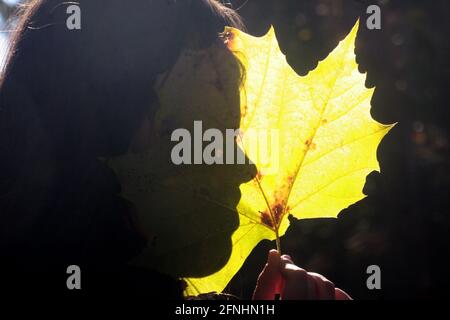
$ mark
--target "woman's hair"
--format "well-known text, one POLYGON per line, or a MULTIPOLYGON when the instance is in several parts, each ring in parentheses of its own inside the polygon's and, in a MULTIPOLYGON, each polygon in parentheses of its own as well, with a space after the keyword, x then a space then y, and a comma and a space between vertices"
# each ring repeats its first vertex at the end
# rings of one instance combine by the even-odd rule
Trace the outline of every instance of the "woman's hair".
POLYGON ((133 208, 127 201, 119 197, 120 187, 113 172, 98 159, 125 153, 144 116, 153 115, 152 106, 157 98, 152 86, 157 76, 173 65, 183 47, 188 45, 189 34, 196 34, 200 45, 208 46, 227 25, 243 27, 239 17, 233 10, 213 0, 193 0, 187 1, 149 0, 77 0, 81 13, 81 30, 70 30, 66 27, 67 7, 72 4, 61 0, 34 0, 22 8, 11 41, 9 53, 0 79, 0 255, 18 263, 28 264, 35 260, 50 263, 67 263, 74 260, 89 263, 99 263, 127 261, 141 250, 145 243, 133 226, 132 216, 133 208))
POLYGON ((243 29, 245 28, 243 22, 241 18, 237 12, 231 8, 226 6, 215 0, 207 0, 206 3, 209 6, 216 16, 220 17, 221 19, 226 25, 235 27, 236 28, 243 29))

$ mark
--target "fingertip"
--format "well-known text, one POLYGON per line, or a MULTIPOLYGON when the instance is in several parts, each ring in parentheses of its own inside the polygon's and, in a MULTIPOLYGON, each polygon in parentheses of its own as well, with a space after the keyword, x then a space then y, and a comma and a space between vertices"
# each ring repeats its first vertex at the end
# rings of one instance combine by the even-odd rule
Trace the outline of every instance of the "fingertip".
POLYGON ((268 260, 267 260, 269 265, 273 265, 278 263, 280 259, 280 254, 277 250, 273 249, 271 251, 270 249, 268 256, 268 260))
POLYGON ((353 300, 346 292, 338 288, 335 288, 335 300, 353 300))

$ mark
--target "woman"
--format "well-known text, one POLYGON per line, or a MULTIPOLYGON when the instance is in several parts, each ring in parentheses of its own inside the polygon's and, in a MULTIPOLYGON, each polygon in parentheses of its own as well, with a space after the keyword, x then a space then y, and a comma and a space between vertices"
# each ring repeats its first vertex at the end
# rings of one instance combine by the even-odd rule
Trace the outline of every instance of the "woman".
MULTIPOLYGON (((148 147, 148 132, 158 107, 158 98, 153 88, 158 76, 173 67, 185 47, 207 48, 218 41, 218 35, 226 25, 242 27, 239 17, 230 9, 212 0, 171 1, 165 0, 150 1, 98 0, 80 0, 81 29, 70 30, 67 25, 69 3, 59 0, 33 0, 23 9, 11 46, 1 80, 0 97, 0 146, 1 150, 0 195, 0 245, 3 274, 9 274, 9 290, 46 290, 50 293, 65 291, 66 267, 75 263, 83 268, 83 291, 98 293, 144 292, 150 296, 149 287, 158 288, 157 297, 182 298, 182 284, 160 273, 127 266, 127 262, 139 255, 151 240, 148 233, 143 232, 134 206, 119 195, 121 188, 115 173, 99 159, 122 155, 131 150, 138 152, 148 147)), ((271 251, 267 265, 258 281, 255 297, 259 299, 273 298, 279 292, 283 298, 338 298, 344 295, 320 275, 309 274, 294 265, 290 259, 271 251)), ((234 102, 230 106, 232 116, 230 127, 239 126, 239 67, 235 62, 234 102)), ((199 252, 213 260, 212 267, 201 271, 211 273, 226 262, 205 245, 204 249, 187 253, 193 261, 205 261, 194 257, 199 252)), ((230 251, 230 237, 237 224, 235 216, 227 232, 211 241, 225 252, 230 251)), ((233 183, 235 187, 251 178, 247 173, 244 177, 236 167, 220 174, 237 177, 233 183)), ((207 224, 209 215, 199 220, 207 224)))

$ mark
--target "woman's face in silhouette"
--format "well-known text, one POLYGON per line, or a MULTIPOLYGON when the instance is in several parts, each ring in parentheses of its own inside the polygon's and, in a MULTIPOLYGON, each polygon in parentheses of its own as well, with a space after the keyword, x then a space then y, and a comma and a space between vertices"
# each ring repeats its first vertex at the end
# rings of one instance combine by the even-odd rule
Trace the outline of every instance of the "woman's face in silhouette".
POLYGON ((236 208, 240 198, 239 185, 252 179, 256 173, 255 167, 246 159, 246 164, 237 164, 238 154, 242 152, 236 144, 236 139, 226 134, 226 129, 238 130, 240 123, 240 88, 243 71, 232 53, 218 40, 208 49, 185 49, 173 67, 165 74, 161 76, 155 88, 158 95, 158 104, 156 114, 153 119, 145 118, 140 129, 135 135, 130 150, 137 154, 132 162, 123 162, 136 168, 130 168, 132 179, 152 182, 130 188, 123 186, 124 195, 133 201, 138 210, 139 224, 148 240, 148 246, 137 260, 138 264, 152 266, 163 272, 179 276, 204 276, 219 270, 227 261, 231 253, 231 236, 240 223, 236 208), (172 141, 172 134, 178 129, 184 129, 190 136, 185 149, 177 154, 186 156, 185 152, 190 152, 190 163, 175 164, 173 157, 175 148, 182 140, 172 141), (223 141, 217 141, 217 147, 212 154, 225 163, 205 164, 203 157, 204 153, 211 154, 207 151, 208 146, 214 138, 201 136, 209 129, 213 129, 223 137, 223 141), (194 157, 201 158, 202 164, 194 164, 194 157), (225 161, 231 152, 235 161, 225 161))
MULTIPOLYGON (((132 202, 138 211, 140 226, 148 241, 146 250, 138 261, 174 275, 200 276, 212 273, 225 264, 231 252, 231 235, 240 223, 235 208, 240 198, 239 185, 251 179, 255 173, 254 166, 231 164, 174 165, 171 158, 171 149, 178 143, 171 141, 171 133, 183 127, 193 136, 194 121, 202 121, 203 132, 211 128, 217 129, 225 136, 225 129, 239 129, 241 71, 236 60, 223 44, 216 43, 210 49, 186 50, 179 56, 180 49, 194 42, 195 38, 185 42, 185 33, 198 32, 197 42, 205 43, 222 31, 226 19, 211 11, 210 1, 154 1, 140 0, 130 6, 129 1, 82 1, 82 32, 66 29, 66 6, 59 0, 36 1, 24 18, 14 45, 1 93, 1 99, 15 123, 6 125, 9 138, 12 126, 20 136, 24 143, 14 148, 7 160, 13 174, 7 178, 14 182, 22 159, 26 159, 26 169, 30 171, 23 189, 15 195, 14 202, 18 209, 10 209, 11 217, 33 213, 35 217, 30 227, 35 232, 7 231, 12 234, 24 234, 27 248, 43 247, 47 255, 59 260, 71 260, 76 257, 92 262, 122 261, 135 253, 122 215, 128 213, 128 206, 117 200, 118 186, 113 175, 98 159, 116 157, 130 151, 125 157, 134 157, 116 176, 121 181, 122 196, 132 202), (28 184, 47 193, 37 199, 49 205, 37 208, 21 198, 32 198, 36 192, 28 192, 28 184), (151 108, 154 95, 151 87, 156 75, 169 70, 156 89, 159 107, 151 108), (62 259, 59 248, 67 244, 74 248, 62 259), (127 185, 127 175, 132 176, 133 186, 127 185), (152 115, 144 115, 150 108, 152 115)), ((21 222, 10 230, 22 230, 21 222)), ((225 147, 217 152, 228 153, 225 147)), ((235 154, 237 145, 232 143, 235 154)))

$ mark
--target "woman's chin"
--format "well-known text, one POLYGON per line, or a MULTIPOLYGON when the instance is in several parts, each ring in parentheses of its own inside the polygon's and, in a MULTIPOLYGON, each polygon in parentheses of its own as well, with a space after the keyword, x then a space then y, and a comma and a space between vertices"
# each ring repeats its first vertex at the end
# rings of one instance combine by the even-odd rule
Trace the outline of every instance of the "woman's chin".
POLYGON ((223 237, 215 239, 211 239, 204 245, 199 246, 203 248, 197 252, 197 257, 195 262, 190 258, 190 262, 192 265, 192 271, 194 271, 189 277, 204 277, 212 274, 220 270, 225 266, 229 259, 231 255, 232 247, 231 235, 227 237, 223 237), (194 265, 196 265, 194 269, 194 265))

